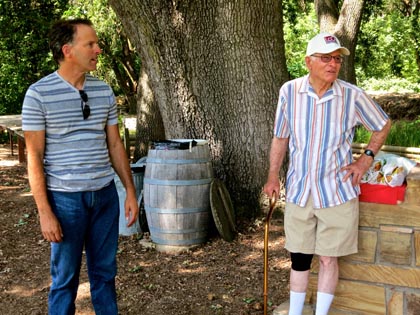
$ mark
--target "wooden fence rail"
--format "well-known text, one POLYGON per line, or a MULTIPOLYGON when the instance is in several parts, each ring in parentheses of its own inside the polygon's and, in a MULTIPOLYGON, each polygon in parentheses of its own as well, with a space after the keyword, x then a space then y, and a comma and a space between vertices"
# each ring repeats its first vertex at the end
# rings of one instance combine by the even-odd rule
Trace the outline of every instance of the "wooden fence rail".
MULTIPOLYGON (((420 161, 420 148, 416 147, 407 147, 395 146, 383 145, 381 149, 384 153, 388 153, 395 154, 401 156, 418 161, 420 161)), ((359 154, 363 153, 363 151, 367 146, 367 144, 353 143, 352 145, 352 149, 354 154, 359 154)))

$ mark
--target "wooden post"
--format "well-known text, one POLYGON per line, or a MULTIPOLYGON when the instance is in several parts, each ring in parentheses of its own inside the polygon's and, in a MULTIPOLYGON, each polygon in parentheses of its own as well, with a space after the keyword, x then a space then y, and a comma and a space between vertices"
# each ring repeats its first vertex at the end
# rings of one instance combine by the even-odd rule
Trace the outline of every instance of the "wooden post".
POLYGON ((21 129, 19 128, 20 129, 7 128, 7 131, 9 135, 9 139, 11 154, 13 157, 14 153, 14 137, 15 135, 17 139, 18 151, 18 157, 19 163, 23 163, 26 162, 25 149, 25 144, 24 135, 21 129))
POLYGON ((18 144, 18 155, 19 163, 23 163, 26 162, 25 149, 25 143, 23 135, 24 134, 16 133, 17 134, 18 144))
POLYGON ((14 155, 13 148, 13 143, 14 145, 13 138, 13 130, 9 128, 7 128, 8 133, 9 137, 9 141, 11 153, 12 157, 14 155))
POLYGON ((127 156, 130 160, 131 157, 130 146, 130 144, 129 129, 124 126, 124 145, 126 150, 127 156))

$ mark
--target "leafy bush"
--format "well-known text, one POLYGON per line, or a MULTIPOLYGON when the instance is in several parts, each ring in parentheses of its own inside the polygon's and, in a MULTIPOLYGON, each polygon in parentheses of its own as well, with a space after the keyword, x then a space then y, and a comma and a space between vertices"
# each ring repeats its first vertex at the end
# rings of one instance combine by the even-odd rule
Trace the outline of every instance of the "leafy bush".
MULTIPOLYGON (((393 122, 390 132, 385 143, 387 145, 409 147, 420 147, 420 117, 415 121, 399 121, 393 122)), ((354 143, 368 143, 370 138, 371 133, 367 131, 362 127, 357 127, 355 133, 354 143)))
POLYGON ((397 93, 416 93, 420 92, 420 83, 415 83, 408 80, 404 78, 389 77, 387 78, 380 79, 374 78, 370 78, 363 81, 359 83, 359 86, 368 91, 379 91, 397 93))
POLYGON ((0 1, 0 61, 0 114, 16 114, 20 113, 23 99, 28 86, 50 72, 56 68, 49 52, 47 36, 51 22, 60 17, 62 11, 67 5, 68 0, 49 0, 37 1, 16 0, 12 1, 0 1))
MULTIPOLYGON (((291 78, 295 78, 300 77, 308 73, 304 60, 306 51, 307 42, 320 31, 319 29, 313 3, 308 3, 304 12, 300 12, 294 11, 294 15, 289 11, 284 16, 284 31, 285 49, 288 72, 289 72, 291 78)), ((296 5, 295 1, 290 1, 288 4, 296 5)), ((299 9, 294 8, 295 10, 299 9)))
POLYGON ((356 60, 356 71, 358 80, 362 81, 367 78, 375 77, 377 78, 398 77, 403 77, 412 82, 419 82, 418 67, 416 60, 417 50, 416 40, 414 35, 415 31, 412 26, 411 18, 394 9, 388 7, 386 12, 377 12, 369 17, 367 21, 362 24, 358 39, 355 56, 356 60))

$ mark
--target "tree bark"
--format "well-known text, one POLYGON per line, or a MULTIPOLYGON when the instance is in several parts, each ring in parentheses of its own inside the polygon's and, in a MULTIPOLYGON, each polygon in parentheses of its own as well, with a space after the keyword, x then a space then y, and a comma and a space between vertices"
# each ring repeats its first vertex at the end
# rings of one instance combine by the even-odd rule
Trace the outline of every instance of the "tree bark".
POLYGON ((193 1, 139 0, 109 0, 110 4, 121 20, 130 39, 138 48, 150 82, 151 89, 162 118, 166 138, 183 138, 206 139, 210 145, 215 176, 225 181, 239 214, 255 214, 261 189, 266 179, 268 164, 268 154, 279 88, 287 79, 282 23, 282 0, 260 0, 256 1, 236 0, 193 1))
POLYGON ((322 32, 334 33, 335 27, 338 21, 339 15, 338 5, 337 1, 333 0, 315 0, 315 10, 320 28, 322 32))
POLYGON ((338 5, 338 0, 315 0, 315 9, 317 14, 321 32, 329 32, 335 34, 339 39, 341 44, 350 50, 350 56, 345 57, 345 61, 341 68, 340 77, 341 78, 349 82, 356 84, 355 62, 355 51, 357 43, 357 38, 361 23, 363 10, 365 2, 364 0, 344 0, 339 12, 338 5))

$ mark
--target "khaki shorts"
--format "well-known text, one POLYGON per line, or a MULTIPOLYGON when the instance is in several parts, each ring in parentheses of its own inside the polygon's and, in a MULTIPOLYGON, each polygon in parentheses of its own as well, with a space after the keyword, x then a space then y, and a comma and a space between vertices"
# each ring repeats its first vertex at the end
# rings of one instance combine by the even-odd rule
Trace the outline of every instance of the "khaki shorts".
POLYGON ((359 203, 358 198, 353 199, 341 205, 329 208, 315 209, 312 206, 312 198, 309 198, 306 207, 301 207, 291 203, 286 203, 284 221, 286 237, 286 243, 285 247, 288 251, 296 253, 315 254, 322 256, 338 257, 356 253, 358 248, 359 203))

